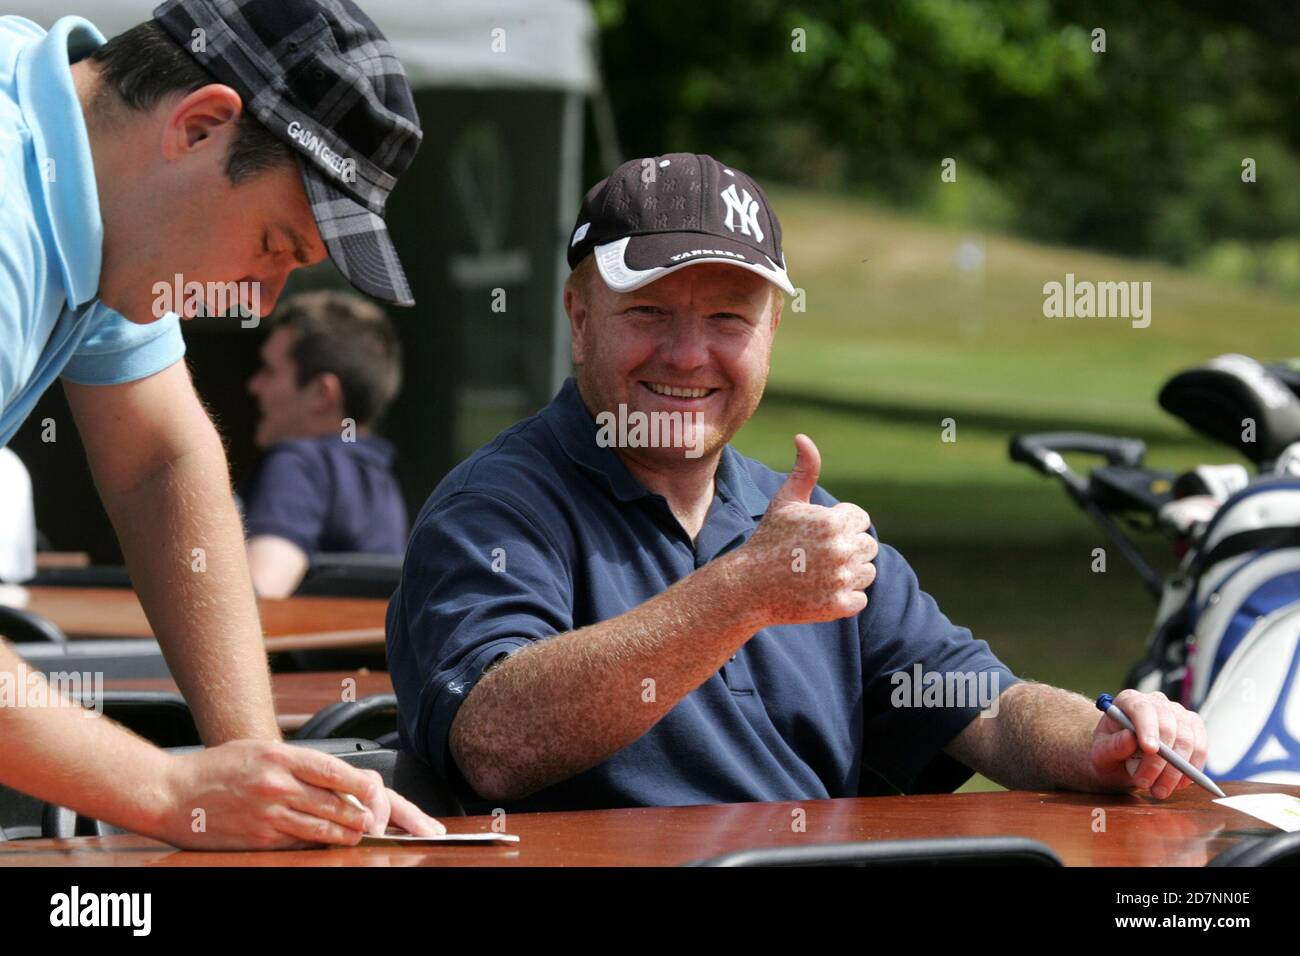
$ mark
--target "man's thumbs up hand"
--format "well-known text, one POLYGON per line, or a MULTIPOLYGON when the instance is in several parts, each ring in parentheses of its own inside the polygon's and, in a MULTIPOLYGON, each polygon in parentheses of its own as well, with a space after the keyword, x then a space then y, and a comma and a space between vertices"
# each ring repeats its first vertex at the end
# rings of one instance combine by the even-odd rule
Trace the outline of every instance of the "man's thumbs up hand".
POLYGON ((795 436, 796 458, 790 474, 771 499, 761 523, 736 556, 745 560, 752 592, 772 625, 834 620, 860 613, 868 603, 864 591, 875 580, 875 566, 871 563, 878 551, 878 541, 868 533, 870 518, 862 508, 846 502, 830 508, 809 503, 821 470, 821 456, 815 444, 807 435, 795 436))
POLYGON ((794 465, 786 480, 773 497, 772 501, 788 501, 808 504, 819 479, 821 467, 821 458, 820 453, 812 439, 803 434, 797 434, 794 439, 796 452, 794 465))

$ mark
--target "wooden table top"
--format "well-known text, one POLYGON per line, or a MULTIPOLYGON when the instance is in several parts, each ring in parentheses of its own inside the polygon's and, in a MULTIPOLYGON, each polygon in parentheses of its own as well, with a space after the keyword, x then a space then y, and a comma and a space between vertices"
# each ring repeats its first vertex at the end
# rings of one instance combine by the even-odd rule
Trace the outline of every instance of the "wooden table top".
MULTIPOLYGON (((383 647, 387 599, 377 598, 292 597, 283 599, 260 598, 258 602, 268 652, 383 647)), ((26 592, 26 608, 54 622, 71 639, 153 639, 154 635, 136 594, 128 588, 33 587, 21 589, 26 592)))
MULTIPOLYGON (((548 866, 681 865, 740 849, 866 840, 968 835, 1021 835, 1042 841, 1069 866, 1201 866, 1241 838, 1282 832, 1256 819, 1212 802, 1211 795, 1194 786, 1163 802, 1136 796, 1069 793, 995 792, 769 803, 756 803, 507 815, 504 830, 521 836, 520 844, 420 847, 397 844, 268 853, 182 852, 137 835, 0 843, 0 866, 548 866), (806 832, 792 832, 797 810, 803 810, 806 832), (1105 831, 1099 829, 1099 809, 1105 811, 1105 831)), ((1230 795, 1255 792, 1287 792, 1300 796, 1300 788, 1258 783, 1226 783, 1222 788, 1230 795)), ((445 818, 450 832, 490 832, 492 817, 445 818)))
MULTIPOLYGON (((287 732, 296 731, 323 708, 343 700, 345 691, 351 694, 350 699, 358 700, 376 694, 393 694, 393 688, 390 676, 386 671, 355 670, 301 673, 276 673, 271 675, 274 704, 280 729, 287 732), (355 684, 345 685, 345 680, 351 680, 355 684)), ((180 692, 175 682, 166 678, 116 679, 105 681, 105 690, 147 690, 180 692)))

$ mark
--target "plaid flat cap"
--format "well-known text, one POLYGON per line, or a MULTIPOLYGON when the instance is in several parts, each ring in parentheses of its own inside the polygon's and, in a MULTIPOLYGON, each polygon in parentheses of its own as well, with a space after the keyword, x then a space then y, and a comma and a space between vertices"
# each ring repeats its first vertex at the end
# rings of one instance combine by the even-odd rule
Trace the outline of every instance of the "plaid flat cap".
POLYGON ((243 96, 245 109, 275 135, 295 150, 318 229, 335 265, 355 288, 392 305, 414 305, 408 282, 384 222, 385 204, 400 175, 411 165, 423 135, 405 72, 383 33, 351 0, 168 0, 155 9, 152 17, 219 82, 230 86, 243 96))

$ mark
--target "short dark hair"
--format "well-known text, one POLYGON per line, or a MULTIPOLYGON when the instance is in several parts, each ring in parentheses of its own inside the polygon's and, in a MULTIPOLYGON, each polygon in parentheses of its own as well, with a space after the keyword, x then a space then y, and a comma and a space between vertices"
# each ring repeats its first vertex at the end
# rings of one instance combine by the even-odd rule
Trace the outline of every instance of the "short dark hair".
MULTIPOLYGON (((121 104, 133 110, 150 110, 166 97, 178 93, 185 95, 206 85, 219 82, 165 32, 157 22, 150 20, 114 37, 90 55, 89 59, 100 67, 101 74, 95 109, 110 112, 121 104)), ((294 163, 295 155, 291 147, 276 137, 246 109, 241 112, 237 133, 227 159, 226 174, 236 185, 263 172, 294 163)))
POLYGON ((271 317, 272 329, 284 327, 296 333, 289 352, 296 365, 297 384, 303 387, 320 374, 333 372, 341 383, 344 401, 344 414, 364 426, 379 420, 401 388, 401 348, 393 324, 384 310, 374 303, 355 294, 337 291, 315 291, 294 295, 284 300, 271 317))

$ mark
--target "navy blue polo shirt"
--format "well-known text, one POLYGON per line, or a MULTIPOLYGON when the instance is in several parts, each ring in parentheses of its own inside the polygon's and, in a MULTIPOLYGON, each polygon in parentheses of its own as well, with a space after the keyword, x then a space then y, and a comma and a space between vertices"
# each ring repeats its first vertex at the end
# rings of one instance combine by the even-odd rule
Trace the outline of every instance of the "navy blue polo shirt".
MULTIPOLYGON (((547 408, 507 429, 447 475, 420 511, 408 547, 401 584, 390 602, 387 623, 388 662, 399 703, 401 742, 459 790, 469 813, 492 809, 471 791, 449 753, 449 730, 456 712, 490 663, 540 640, 622 615, 749 538, 785 477, 726 446, 715 477, 715 498, 694 544, 659 495, 650 492, 630 473, 614 449, 596 444, 597 426, 571 378, 547 408)), ((881 543, 868 605, 859 615, 831 622, 766 628, 741 647, 732 661, 680 701, 648 732, 601 764, 504 807, 516 811, 810 799, 955 788, 972 772, 941 751, 980 711, 973 699, 968 706, 901 707, 895 673, 987 673, 986 686, 1003 691, 1017 680, 982 641, 946 619, 897 550, 881 543)), ((837 501, 818 487, 813 502, 831 506, 837 501)))
POLYGON ((389 442, 374 436, 360 436, 354 441, 344 441, 338 433, 325 436, 283 440, 268 448, 239 492, 247 536, 274 535, 291 541, 307 554, 348 552, 401 555, 405 549, 408 526, 404 500, 392 468, 394 449, 389 442))

